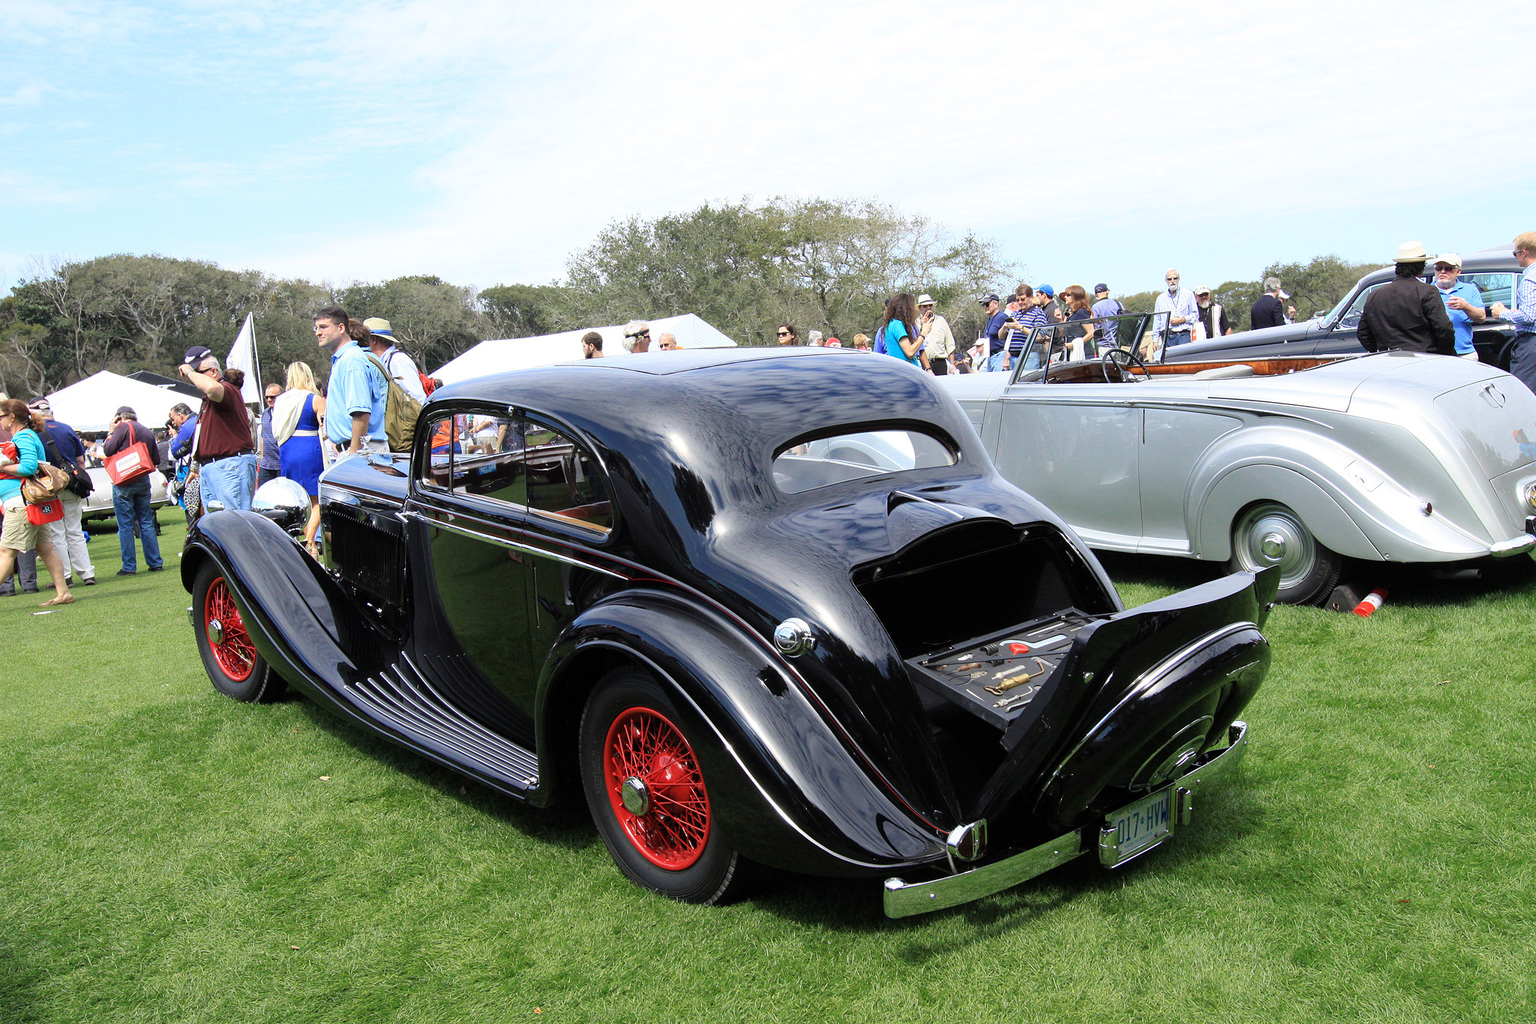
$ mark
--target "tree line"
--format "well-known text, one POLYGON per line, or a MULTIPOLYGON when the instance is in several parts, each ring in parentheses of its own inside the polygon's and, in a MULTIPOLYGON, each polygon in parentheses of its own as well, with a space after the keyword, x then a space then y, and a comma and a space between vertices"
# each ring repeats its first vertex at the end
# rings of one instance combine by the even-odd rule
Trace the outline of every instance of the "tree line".
MULTIPOLYGON (((424 274, 341 286, 225 269, 206 261, 127 253, 40 265, 0 302, 0 391, 15 395, 45 394, 104 369, 126 373, 142 369, 169 374, 190 346, 201 344, 223 356, 248 312, 254 317, 263 380, 279 380, 288 361, 304 359, 324 378, 329 366, 316 355, 311 314, 322 305, 341 304, 358 318, 387 317, 401 346, 426 367, 438 366, 487 337, 523 337, 693 312, 744 345, 771 345, 779 322, 844 338, 874 331, 887 297, 900 291, 931 293, 961 339, 975 338, 983 326, 976 297, 987 291, 1007 292, 1022 271, 999 257, 996 243, 970 234, 956 237, 935 223, 871 200, 779 199, 703 205, 688 213, 615 221, 568 259, 565 279, 545 285, 508 284, 477 290, 424 274)), ((1227 282, 1213 291, 1234 326, 1243 329, 1264 276, 1281 276, 1301 316, 1333 306, 1368 267, 1324 256, 1307 263, 1270 266, 1253 282, 1227 282)), ((1155 291, 1120 297, 1129 309, 1151 309, 1155 291)))

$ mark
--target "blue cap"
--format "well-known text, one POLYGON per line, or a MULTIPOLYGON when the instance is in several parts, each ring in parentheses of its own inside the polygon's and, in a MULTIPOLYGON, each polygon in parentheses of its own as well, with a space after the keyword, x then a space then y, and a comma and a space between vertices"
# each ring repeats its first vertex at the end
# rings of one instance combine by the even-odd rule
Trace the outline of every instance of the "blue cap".
POLYGON ((1049 284, 1045 284, 1038 286, 1037 291, 1050 297, 1054 298, 1054 289, 1049 284))

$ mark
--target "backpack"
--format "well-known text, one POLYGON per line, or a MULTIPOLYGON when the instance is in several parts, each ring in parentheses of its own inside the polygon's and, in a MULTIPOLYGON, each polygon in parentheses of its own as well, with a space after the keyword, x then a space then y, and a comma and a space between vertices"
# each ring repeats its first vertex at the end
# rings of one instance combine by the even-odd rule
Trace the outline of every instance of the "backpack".
POLYGON ((404 452, 410 450, 414 437, 417 418, 421 410, 421 404, 402 388, 393 378, 380 360, 369 352, 366 357, 379 370, 387 385, 387 393, 384 416, 387 445, 391 452, 404 452))

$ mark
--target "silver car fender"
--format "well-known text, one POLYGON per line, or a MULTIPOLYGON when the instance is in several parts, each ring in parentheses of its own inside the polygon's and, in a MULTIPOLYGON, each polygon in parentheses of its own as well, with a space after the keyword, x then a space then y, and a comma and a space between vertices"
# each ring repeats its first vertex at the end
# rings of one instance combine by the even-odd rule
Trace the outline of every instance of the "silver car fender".
MULTIPOLYGON (((1276 501, 1294 510, 1319 543, 1345 556, 1372 560, 1433 562, 1488 554, 1488 541, 1457 525, 1457 520, 1476 521, 1463 496, 1447 481, 1431 489, 1445 499, 1439 512, 1421 513, 1428 480, 1417 479, 1410 489, 1382 467, 1370 465, 1358 452, 1319 434, 1277 426, 1235 435, 1227 444, 1219 441, 1206 451, 1194 471, 1189 488, 1192 555, 1214 561, 1230 557, 1232 523, 1242 509, 1258 501, 1276 501)), ((1419 466, 1424 473, 1435 463, 1419 466)), ((1437 466, 1433 475, 1444 475, 1437 466)))
POLYGON ((1294 511, 1319 543, 1345 556, 1378 560, 1382 557, 1342 504, 1336 483, 1302 461, 1281 465, 1269 460, 1251 460, 1242 465, 1218 467, 1218 475, 1199 490, 1192 489, 1191 518, 1194 523, 1192 554, 1199 559, 1222 561, 1232 556, 1232 524, 1243 509, 1261 500, 1280 502, 1294 511))

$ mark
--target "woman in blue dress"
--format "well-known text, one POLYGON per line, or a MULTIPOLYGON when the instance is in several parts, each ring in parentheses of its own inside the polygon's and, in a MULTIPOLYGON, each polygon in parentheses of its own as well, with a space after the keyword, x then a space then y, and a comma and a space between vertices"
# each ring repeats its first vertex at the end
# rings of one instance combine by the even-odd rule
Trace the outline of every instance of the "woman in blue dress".
POLYGON ((303 534, 310 555, 318 556, 315 539, 320 523, 320 511, 318 503, 318 482, 323 466, 320 430, 325 408, 325 398, 319 394, 311 366, 296 360, 287 367, 286 380, 288 390, 278 397, 273 410, 273 430, 279 444, 280 474, 299 483, 311 498, 311 512, 303 534))
POLYGON ((891 298, 887 303, 883 319, 877 332, 877 351, 883 351, 922 369, 922 341, 912 329, 917 317, 914 297, 909 293, 901 293, 891 298))

